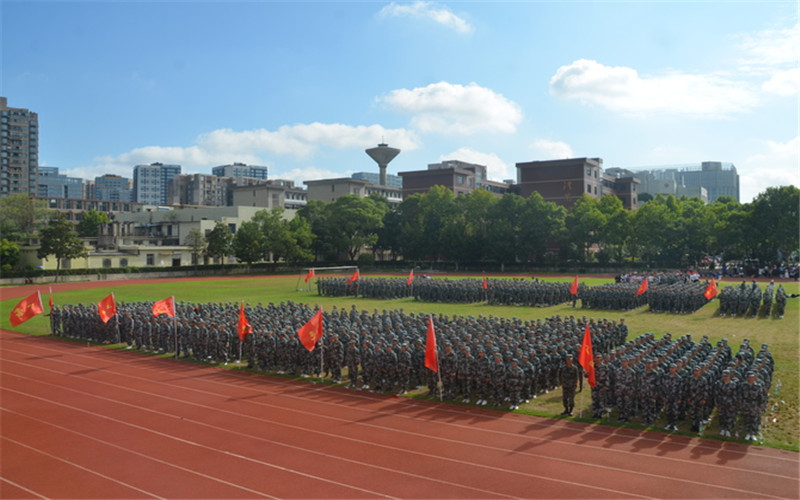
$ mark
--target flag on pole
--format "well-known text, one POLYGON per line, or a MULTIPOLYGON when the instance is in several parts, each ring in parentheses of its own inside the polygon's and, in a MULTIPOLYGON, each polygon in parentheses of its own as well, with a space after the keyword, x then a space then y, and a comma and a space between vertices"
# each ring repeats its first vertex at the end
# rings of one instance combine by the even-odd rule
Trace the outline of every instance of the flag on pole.
POLYGON ((412 268, 407 279, 407 285, 411 285, 413 283, 414 277, 414 272, 413 268, 412 268))
POLYGON ((161 314, 167 314, 168 316, 175 317, 175 312, 174 297, 168 297, 170 298, 163 299, 154 303, 152 310, 153 312, 153 316, 158 316, 161 314))
POLYGON ((102 299, 98 304, 98 310, 101 320, 106 323, 117 313, 117 309, 113 293, 102 299))
POLYGON ((579 285, 578 276, 576 276, 571 286, 570 287, 570 294, 573 295, 577 295, 579 291, 579 285))
POLYGON ((648 287, 648 280, 647 276, 645 276, 640 285, 635 295, 636 296, 642 295, 643 294, 647 291, 648 287))
POLYGON ((41 300, 41 296, 39 291, 36 292, 21 300, 12 310, 10 314, 10 322, 12 326, 16 326, 26 321, 39 314, 43 313, 43 306, 41 300))
POLYGON ((308 322, 303 325, 297 333, 302 345, 309 351, 313 351, 317 343, 323 334, 323 318, 322 311, 320 308, 308 322))
POLYGON ((482 279, 482 288, 485 290, 489 289, 488 288, 488 282, 485 274, 484 272, 482 279))
POLYGON ((704 295, 707 300, 711 300, 717 295, 718 289, 717 284, 713 276, 704 293, 704 295))
POLYGON ((438 372, 438 360, 436 340, 432 314, 428 322, 427 337, 425 355, 425 366, 434 372, 438 372))
POLYGON ((358 280, 360 277, 359 269, 356 269, 352 275, 348 280, 346 283, 346 284, 350 284, 358 280))
POLYGON ((52 287, 49 287, 49 308, 51 312, 54 306, 53 296, 52 287))
POLYGON ((311 278, 315 277, 315 272, 314 268, 310 268, 304 280, 307 284, 311 278))
POLYGON ((244 342, 248 333, 251 333, 252 329, 250 324, 245 316, 244 307, 243 301, 241 301, 237 329, 239 340, 244 342))
POLYGON ((585 327, 585 331, 581 348, 578 359, 579 364, 582 366, 587 375, 589 385, 594 388, 596 384, 593 349, 591 338, 591 333, 589 324, 587 323, 585 327))

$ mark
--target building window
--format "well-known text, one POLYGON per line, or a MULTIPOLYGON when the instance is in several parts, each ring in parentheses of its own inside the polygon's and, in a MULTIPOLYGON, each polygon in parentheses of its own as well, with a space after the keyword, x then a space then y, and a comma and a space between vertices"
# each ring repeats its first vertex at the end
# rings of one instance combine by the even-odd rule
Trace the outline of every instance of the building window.
POLYGON ((151 266, 155 265, 154 264, 154 254, 146 254, 146 265, 151 266))
POLYGON ((112 267, 112 260, 109 258, 104 258, 102 264, 103 268, 108 268, 112 267))
POLYGON ((587 193, 591 194, 591 186, 589 185, 587 185, 587 193))
POLYGON ((592 173, 592 168, 590 167, 586 167, 586 175, 591 177, 592 173))
POLYGON ((125 267, 128 266, 128 259, 126 258, 121 258, 120 261, 120 265, 121 267, 125 267))

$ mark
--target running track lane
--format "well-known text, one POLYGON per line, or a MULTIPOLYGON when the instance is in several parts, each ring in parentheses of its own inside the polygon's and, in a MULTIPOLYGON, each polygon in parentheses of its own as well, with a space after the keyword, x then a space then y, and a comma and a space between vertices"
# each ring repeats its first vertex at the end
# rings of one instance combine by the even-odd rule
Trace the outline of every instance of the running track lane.
POLYGON ((232 371, 54 339, 0 331, 0 497, 9 498, 561 498, 798 498, 798 453, 741 444, 594 425, 401 398, 232 371))

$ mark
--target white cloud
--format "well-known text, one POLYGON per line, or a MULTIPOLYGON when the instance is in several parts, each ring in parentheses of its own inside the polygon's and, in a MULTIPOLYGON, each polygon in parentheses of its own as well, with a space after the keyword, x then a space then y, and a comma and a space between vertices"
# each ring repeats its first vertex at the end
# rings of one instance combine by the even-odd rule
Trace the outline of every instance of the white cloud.
POLYGON ((800 68, 794 68, 789 70, 776 73, 766 82, 762 85, 762 89, 766 92, 786 97, 798 94, 800 86, 800 68))
POLYGON ((279 179, 294 180, 296 187, 304 187, 303 181, 310 180, 314 180, 338 178, 349 176, 352 172, 343 173, 311 166, 310 167, 296 168, 284 171, 270 172, 270 178, 279 179))
POLYGON ((263 129, 243 131, 236 131, 229 129, 219 129, 199 136, 193 145, 182 147, 145 146, 114 156, 99 157, 94 159, 94 164, 65 171, 67 175, 90 179, 108 173, 130 177, 134 165, 158 162, 183 165, 183 172, 193 172, 200 168, 239 162, 250 164, 265 165, 262 154, 284 155, 299 159, 308 159, 321 147, 335 149, 362 149, 375 145, 383 139, 391 142, 393 146, 409 151, 419 148, 421 142, 414 132, 402 129, 387 129, 379 125, 363 126, 353 126, 338 124, 311 123, 280 127, 276 132, 263 129))
POLYGON ((432 2, 418 1, 410 4, 404 4, 392 3, 382 8, 378 15, 380 17, 409 17, 428 20, 432 21, 462 34, 470 34, 475 30, 467 21, 455 14, 446 7, 438 6, 432 2))
POLYGON ((740 62, 742 70, 755 70, 774 67, 796 66, 798 58, 798 47, 800 47, 800 23, 790 28, 766 30, 741 35, 737 46, 744 54, 740 62))
POLYGON ((449 154, 440 156, 438 161, 453 160, 458 160, 479 165, 483 165, 487 167, 487 176, 489 180, 500 182, 507 179, 516 179, 516 165, 509 165, 494 153, 484 153, 465 147, 463 147, 449 154))
POLYGON ((492 132, 513 133, 522 118, 522 111, 517 104, 492 90, 472 83, 467 86, 445 82, 440 82, 413 89, 396 89, 378 100, 389 105, 393 110, 412 115, 411 124, 412 128, 425 132, 435 132, 467 135, 482 132, 492 132))
POLYGON ((606 66, 592 60, 580 59, 569 65, 560 67, 552 78, 550 84, 551 93, 558 97, 602 106, 612 111, 642 116, 654 113, 694 116, 700 118, 718 118, 747 111, 757 104, 755 94, 745 83, 730 80, 717 75, 694 75, 676 72, 657 76, 642 77, 632 68, 606 66))
POLYGON ((769 187, 792 185, 800 187, 800 135, 786 142, 780 142, 768 140, 762 141, 763 151, 747 158, 743 163, 735 165, 740 176, 740 200, 747 203, 769 187))
POLYGON ((545 139, 538 139, 529 147, 540 155, 542 160, 560 159, 571 158, 575 156, 571 147, 566 143, 559 141, 553 141, 545 139))

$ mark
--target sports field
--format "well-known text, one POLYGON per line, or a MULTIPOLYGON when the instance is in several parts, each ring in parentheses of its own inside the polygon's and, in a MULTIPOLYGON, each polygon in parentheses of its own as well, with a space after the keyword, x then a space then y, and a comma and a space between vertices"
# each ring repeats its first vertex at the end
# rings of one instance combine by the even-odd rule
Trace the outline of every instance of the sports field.
MULTIPOLYGON (((317 295, 312 282, 311 290, 297 275, 214 279, 196 279, 180 282, 169 281, 147 282, 129 281, 111 284, 96 282, 81 284, 34 285, 2 289, 4 299, 0 304, 0 328, 38 335, 47 335, 49 327, 47 317, 39 316, 13 329, 8 324, 9 311, 20 298, 36 290, 42 291, 44 303, 52 287, 55 304, 95 303, 113 291, 117 301, 137 301, 154 300, 174 296, 176 301, 264 303, 290 301, 318 304, 327 310, 337 307, 349 309, 354 304, 360 309, 402 309, 408 312, 459 315, 515 317, 525 320, 570 315, 617 320, 624 316, 630 330, 629 339, 651 331, 658 339, 666 333, 676 336, 691 334, 696 341, 707 334, 713 346, 720 338, 727 337, 735 355, 741 342, 747 337, 756 352, 763 342, 769 344, 776 363, 769 403, 762 427, 763 445, 796 450, 800 441, 800 428, 798 398, 799 360, 798 345, 798 298, 789 298, 785 319, 762 319, 716 316, 717 302, 713 301, 692 315, 653 314, 647 311, 647 307, 628 312, 587 310, 566 305, 542 308, 503 306, 489 306, 485 304, 431 304, 408 299, 391 301, 321 297, 317 295)), ((554 391, 521 407, 519 412, 545 416, 557 415, 562 411, 560 391, 554 391)), ((590 396, 587 391, 579 394, 576 400, 576 419, 590 404, 590 396)), ((582 283, 591 286, 609 282, 610 278, 581 278, 582 283)), ((795 294, 800 290, 797 282, 782 282, 788 293, 795 294)), ((548 281, 571 281, 572 277, 564 276, 538 277, 548 281)), ((706 435, 713 438, 715 434, 713 424, 706 435)), ((445 275, 450 279, 458 279, 458 275, 445 275)), ((244 368, 229 364, 228 369, 244 368)), ((662 429, 658 421, 653 429, 662 429)), ((722 281, 720 289, 730 282, 722 281)), ((409 397, 420 397, 413 392, 409 397)), ((628 427, 640 428, 634 423, 628 427)), ((529 277, 506 277, 510 279, 529 277)))
MULTIPOLYGON (((315 382, 249 373, 237 366, 218 367, 182 361, 116 348, 47 337, 47 317, 39 316, 9 332, 7 315, 18 299, 50 286, 5 287, 0 305, 0 498, 655 498, 799 498, 800 455, 792 451, 726 440, 551 416, 560 410, 560 394, 551 394, 513 412, 353 390, 315 382)), ((489 314, 529 318, 585 313, 568 307, 533 309, 423 304, 408 300, 390 302, 324 299, 299 289, 297 277, 260 277, 244 279, 195 279, 150 283, 143 281, 69 283, 52 286, 55 303, 95 303, 113 291, 119 301, 157 300, 174 295, 178 301, 280 302, 288 300, 317 303, 325 307, 393 308, 449 314, 489 314)), ((735 343, 732 320, 713 318, 713 308, 708 307, 689 317, 658 316, 637 311, 625 315, 634 336, 644 324, 658 336, 665 331, 707 334, 714 339, 721 330, 735 343), (705 325, 706 331, 695 333, 696 325, 705 325)), ((791 303, 785 320, 742 320, 753 343, 763 334, 790 347, 776 350, 776 378, 797 378, 796 303, 791 303), (794 356, 792 368, 782 359, 794 356)), ((767 427, 776 447, 797 449, 797 399, 785 398, 790 383, 784 382, 778 397, 795 412, 767 427)))

